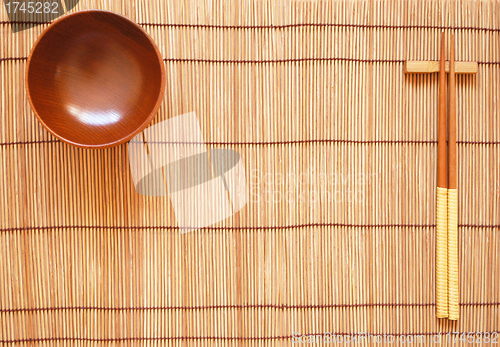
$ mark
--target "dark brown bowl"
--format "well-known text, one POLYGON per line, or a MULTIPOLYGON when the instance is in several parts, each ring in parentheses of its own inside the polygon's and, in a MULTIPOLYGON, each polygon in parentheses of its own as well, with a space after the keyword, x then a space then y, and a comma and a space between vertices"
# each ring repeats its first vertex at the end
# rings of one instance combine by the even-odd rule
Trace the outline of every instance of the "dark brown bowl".
POLYGON ((40 35, 29 56, 26 73, 26 88, 29 101, 38 119, 53 135, 70 144, 87 148, 105 148, 121 144, 129 140, 146 127, 156 113, 163 99, 165 84, 165 69, 162 57, 156 45, 150 37, 140 26, 123 16, 112 12, 100 10, 87 10, 73 13, 57 19, 40 35))

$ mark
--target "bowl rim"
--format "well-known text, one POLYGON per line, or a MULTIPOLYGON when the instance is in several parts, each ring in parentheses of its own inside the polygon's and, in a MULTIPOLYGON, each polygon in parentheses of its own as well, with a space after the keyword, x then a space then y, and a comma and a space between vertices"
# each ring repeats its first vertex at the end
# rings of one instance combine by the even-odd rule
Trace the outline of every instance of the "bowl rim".
POLYGON ((29 54, 25 71, 25 87, 28 100, 32 110, 40 123, 54 136, 64 142, 81 148, 92 149, 101 149, 108 148, 120 145, 130 140, 139 133, 145 129, 152 119, 157 113, 163 101, 166 81, 166 71, 164 61, 156 43, 148 33, 138 24, 129 18, 121 14, 109 10, 93 9, 86 9, 67 14, 53 21, 39 36, 35 42, 29 54), (72 141, 60 135, 50 128, 43 120, 38 113, 32 101, 30 89, 28 81, 29 73, 29 69, 32 57, 40 41, 56 24, 69 18, 86 12, 101 12, 114 15, 122 18, 137 28, 147 37, 155 51, 159 61, 161 73, 161 85, 157 101, 150 114, 138 128, 129 134, 122 137, 122 138, 112 142, 95 145, 82 144, 77 142, 72 141))

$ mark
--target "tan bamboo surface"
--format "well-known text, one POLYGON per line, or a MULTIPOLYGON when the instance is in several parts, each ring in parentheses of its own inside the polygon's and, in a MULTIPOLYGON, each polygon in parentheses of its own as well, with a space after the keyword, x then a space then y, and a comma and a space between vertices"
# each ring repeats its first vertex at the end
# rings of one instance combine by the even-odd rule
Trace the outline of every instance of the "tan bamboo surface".
MULTIPOLYGON (((500 1, 220 1, 103 1, 81 0, 72 11, 95 8, 116 11, 141 24, 157 43, 165 59, 168 80, 165 100, 153 124, 194 110, 198 116, 203 136, 209 147, 236 149, 242 156, 250 192, 248 205, 237 215, 211 227, 185 234, 179 233, 169 198, 139 196, 132 185, 127 145, 96 151, 75 148, 54 139, 37 121, 28 104, 24 87, 25 65, 31 46, 48 23, 13 34, 4 8, 0 12, 0 345, 69 346, 121 345, 216 346, 288 346, 294 344, 293 334, 344 334, 364 332, 428 338, 441 333, 445 345, 466 345, 463 341, 447 343, 447 332, 496 332, 500 331, 500 1), (440 33, 454 34, 456 61, 478 61, 478 74, 456 76, 460 320, 440 320, 435 317, 435 259, 438 108, 438 74, 404 75, 404 61, 439 60, 440 33)), ((378 345, 372 340, 358 345, 378 345)))

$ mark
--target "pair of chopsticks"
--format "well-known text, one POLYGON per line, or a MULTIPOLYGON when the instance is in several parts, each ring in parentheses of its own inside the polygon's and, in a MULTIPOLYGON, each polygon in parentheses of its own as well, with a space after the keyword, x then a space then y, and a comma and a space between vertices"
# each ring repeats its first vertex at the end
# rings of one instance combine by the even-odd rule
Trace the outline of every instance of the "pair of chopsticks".
POLYGON ((441 38, 441 50, 439 76, 439 118, 438 151, 437 206, 436 255, 436 314, 438 318, 447 318, 451 320, 457 320, 459 316, 458 249, 458 214, 457 181, 456 108, 456 92, 454 48, 454 38, 451 34, 450 45, 449 90, 449 123, 447 128, 446 81, 444 31, 441 38), (447 135, 449 143, 447 147, 447 135))

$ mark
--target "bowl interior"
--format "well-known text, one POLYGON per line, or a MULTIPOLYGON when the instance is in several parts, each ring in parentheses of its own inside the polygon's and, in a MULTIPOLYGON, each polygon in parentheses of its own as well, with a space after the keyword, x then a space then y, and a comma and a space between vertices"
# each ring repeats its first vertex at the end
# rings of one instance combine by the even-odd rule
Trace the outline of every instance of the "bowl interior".
POLYGON ((31 54, 27 74, 28 93, 33 108, 38 117, 48 130, 64 141, 84 147, 105 147, 125 142, 131 138, 149 123, 163 97, 164 75, 164 66, 155 45, 145 33, 134 23, 124 17, 111 12, 101 11, 85 11, 75 13, 61 18, 47 29, 37 43, 31 54))

